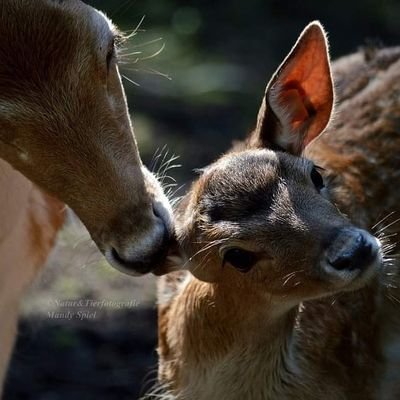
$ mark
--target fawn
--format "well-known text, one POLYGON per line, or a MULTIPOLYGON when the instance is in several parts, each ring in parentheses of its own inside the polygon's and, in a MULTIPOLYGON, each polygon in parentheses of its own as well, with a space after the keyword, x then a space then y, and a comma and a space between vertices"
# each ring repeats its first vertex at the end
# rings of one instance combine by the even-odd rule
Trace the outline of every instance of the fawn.
POLYGON ((123 36, 105 15, 78 0, 1 0, 0 13, 0 255, 0 392, 15 336, 19 302, 25 288, 29 284, 48 255, 63 220, 65 203, 73 209, 87 227, 91 236, 108 261, 116 268, 135 276, 156 270, 165 257, 173 231, 170 207, 157 180, 142 164, 134 137, 118 67, 117 47, 123 36), (55 196, 56 200, 40 190, 55 196))
POLYGON ((176 229, 182 260, 175 260, 177 267, 189 269, 162 277, 159 284, 159 397, 196 400, 226 400, 397 399, 400 394, 392 367, 400 365, 389 348, 400 341, 395 308, 384 295, 389 272, 396 273, 396 268, 388 269, 385 243, 366 231, 386 213, 399 210, 400 194, 394 180, 399 174, 394 169, 400 148, 400 49, 377 52, 366 59, 359 54, 338 61, 334 71, 338 78, 339 105, 334 123, 330 121, 334 100, 330 63, 324 30, 318 22, 312 22, 304 31, 267 86, 255 129, 247 139, 205 169, 176 209, 176 229))

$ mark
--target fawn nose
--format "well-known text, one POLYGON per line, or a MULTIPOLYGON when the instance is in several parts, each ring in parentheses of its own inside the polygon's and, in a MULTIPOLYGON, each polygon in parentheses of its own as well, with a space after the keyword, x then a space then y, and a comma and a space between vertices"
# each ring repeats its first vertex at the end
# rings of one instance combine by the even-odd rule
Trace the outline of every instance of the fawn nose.
POLYGON ((144 234, 138 238, 133 242, 126 243, 112 246, 110 250, 106 252, 106 257, 111 264, 117 269, 127 274, 137 276, 146 274, 151 272, 159 267, 165 259, 167 255, 171 234, 169 227, 170 222, 165 216, 160 208, 154 207, 153 210, 152 222, 144 234))
POLYGON ((346 269, 351 271, 357 268, 361 269, 370 264, 375 259, 377 251, 372 240, 370 240, 364 232, 360 230, 355 231, 342 232, 336 240, 335 248, 332 254, 328 253, 327 258, 330 265, 337 270, 342 270, 346 269))
POLYGON ((340 229, 333 241, 327 249, 325 255, 325 271, 334 274, 340 275, 340 273, 362 273, 377 262, 379 257, 380 245, 377 239, 364 230, 353 228, 340 229))

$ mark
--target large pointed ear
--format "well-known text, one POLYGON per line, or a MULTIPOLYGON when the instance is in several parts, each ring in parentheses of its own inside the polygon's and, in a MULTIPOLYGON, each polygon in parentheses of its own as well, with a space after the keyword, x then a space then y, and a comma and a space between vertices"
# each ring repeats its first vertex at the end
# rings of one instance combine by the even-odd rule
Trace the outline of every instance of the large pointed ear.
POLYGON ((294 47, 276 72, 267 86, 264 98, 259 112, 256 130, 252 134, 249 140, 250 147, 266 147, 286 151, 295 155, 300 155, 306 145, 319 135, 326 127, 330 119, 334 101, 334 97, 326 35, 320 22, 312 22, 303 31, 294 47))

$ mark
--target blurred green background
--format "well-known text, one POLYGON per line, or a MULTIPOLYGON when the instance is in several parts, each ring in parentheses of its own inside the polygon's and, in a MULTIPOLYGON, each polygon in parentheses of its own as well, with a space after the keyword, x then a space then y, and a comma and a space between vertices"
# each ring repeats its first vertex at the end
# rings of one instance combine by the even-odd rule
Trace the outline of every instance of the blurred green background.
MULTIPOLYGON (((354 51, 363 46, 400 45, 400 1, 393 0, 282 1, 278 0, 216 1, 209 0, 186 2, 174 0, 94 0, 87 3, 105 12, 125 32, 137 31, 120 52, 120 65, 142 157, 149 166, 156 150, 168 145, 169 155, 179 155, 182 168, 171 170, 179 185, 189 182, 193 175, 193 169, 205 166, 229 146, 233 139, 243 138, 253 127, 267 80, 285 56, 306 24, 318 18, 329 32, 332 57, 336 58, 354 51)), ((76 400, 137 399, 154 381, 157 360, 155 350, 157 333, 155 299, 155 277, 138 278, 124 276, 105 264, 80 224, 72 218, 59 237, 57 246, 43 275, 37 281, 23 303, 20 331, 6 389, 5 400, 76 400), (87 299, 128 303, 119 309, 112 306, 89 308, 82 306, 66 306, 63 301, 87 299), (75 312, 96 311, 94 318, 74 319, 50 317, 53 312, 75 312)))
POLYGON ((204 166, 229 146, 231 138, 242 138, 254 125, 259 105, 268 79, 283 59, 306 24, 315 19, 320 20, 329 34, 333 58, 352 52, 365 45, 394 45, 400 43, 400 2, 396 0, 337 0, 331 1, 283 0, 213 1, 135 0, 95 0, 88 3, 105 11, 122 30, 130 32, 144 19, 136 36, 131 39, 121 56, 121 73, 141 86, 124 80, 142 155, 146 163, 150 161, 155 150, 167 144, 171 152, 180 155, 180 161, 184 168, 173 173, 183 182, 190 178, 192 169, 204 166), (164 46, 163 52, 154 57, 150 57, 164 46), (128 53, 141 53, 125 57, 128 53))

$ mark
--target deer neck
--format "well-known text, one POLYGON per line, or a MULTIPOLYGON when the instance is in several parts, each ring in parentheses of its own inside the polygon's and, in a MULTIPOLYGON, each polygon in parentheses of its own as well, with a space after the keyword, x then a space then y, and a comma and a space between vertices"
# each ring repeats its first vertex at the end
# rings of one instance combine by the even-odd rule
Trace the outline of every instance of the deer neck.
MULTIPOLYGON (((220 382, 231 382, 242 378, 243 396, 252 388, 261 387, 266 391, 271 391, 282 382, 283 375, 289 374, 295 364, 293 353, 292 339, 297 312, 297 307, 277 313, 274 301, 270 296, 242 287, 236 290, 224 285, 210 284, 194 280, 188 286, 190 295, 186 302, 182 302, 187 311, 186 330, 181 337, 186 338, 185 351, 187 357, 192 359, 187 362, 196 366, 193 370, 197 371, 193 378, 201 376, 205 379, 204 385, 199 387, 212 387, 214 391, 221 390, 221 396, 224 391, 231 390, 227 387, 221 387, 220 382), (193 289, 198 293, 193 295, 193 289)), ((220 397, 234 399, 242 397, 232 394, 233 397, 220 397)), ((264 393, 262 398, 269 398, 270 394, 264 393)))

